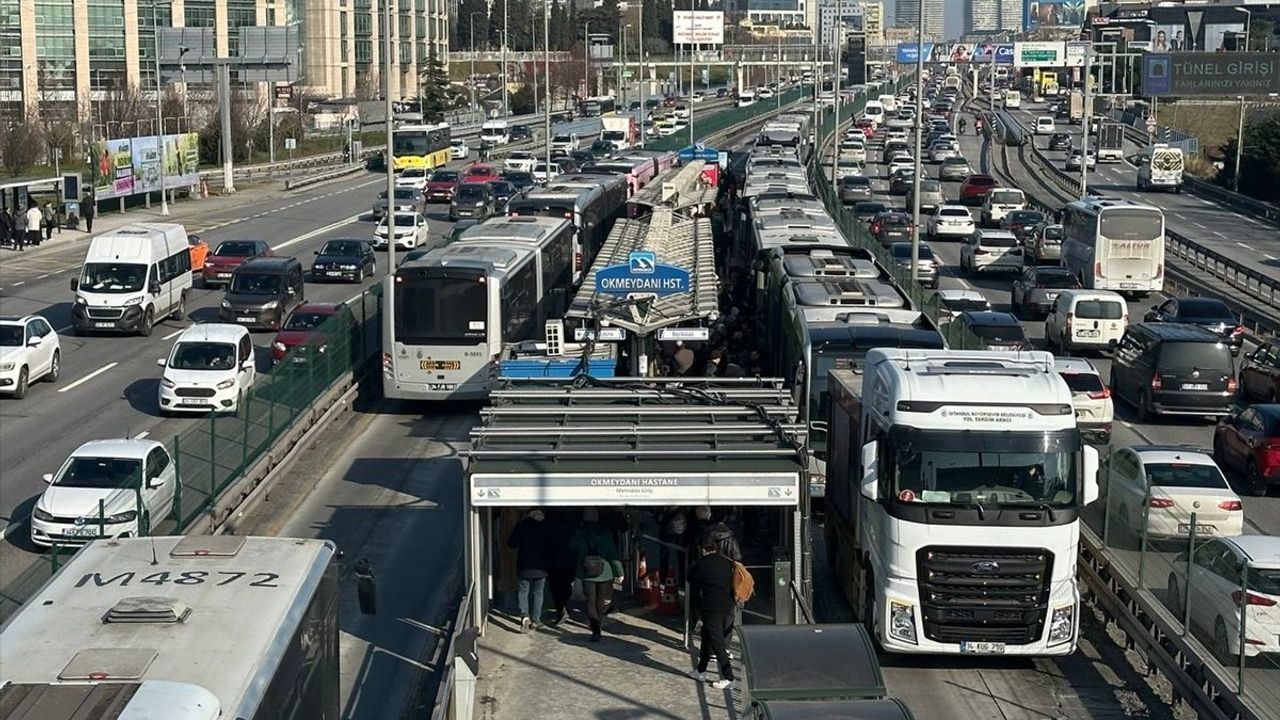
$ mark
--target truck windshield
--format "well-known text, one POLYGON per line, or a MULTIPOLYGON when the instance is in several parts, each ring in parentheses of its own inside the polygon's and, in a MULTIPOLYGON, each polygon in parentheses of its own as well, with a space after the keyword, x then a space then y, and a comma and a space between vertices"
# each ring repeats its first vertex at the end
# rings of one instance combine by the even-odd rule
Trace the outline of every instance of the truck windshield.
POLYGON ((1082 445, 1075 429, 1043 432, 986 432, 955 430, 930 430, 896 427, 890 431, 889 450, 892 458, 893 495, 900 502, 971 505, 976 504, 986 509, 998 509, 1005 506, 1049 506, 1057 508, 1072 507, 1076 502, 1078 479, 1075 458, 1082 445))
POLYGON ((130 293, 142 290, 148 271, 147 265, 120 263, 85 263, 79 287, 86 291, 98 293, 130 293))

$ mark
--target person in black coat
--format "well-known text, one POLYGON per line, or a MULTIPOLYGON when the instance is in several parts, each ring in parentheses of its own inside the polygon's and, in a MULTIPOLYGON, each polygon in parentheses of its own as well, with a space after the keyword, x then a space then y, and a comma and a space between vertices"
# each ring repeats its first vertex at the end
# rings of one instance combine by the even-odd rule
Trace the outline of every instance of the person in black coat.
POLYGON ((551 558, 547 583, 551 592, 553 612, 549 624, 556 625, 566 619, 572 594, 576 571, 576 555, 569 545, 581 518, 576 509, 552 508, 550 517, 543 526, 550 539, 550 554, 551 558))
POLYGON ((531 627, 536 628, 541 626, 543 599, 547 581, 554 563, 554 537, 541 509, 535 509, 517 523, 507 541, 508 546, 517 550, 517 569, 518 579, 517 600, 520 613, 521 632, 527 632, 531 627))
POLYGON ((720 553, 716 543, 708 534, 699 544, 699 557, 690 568, 689 579, 691 594, 690 604, 702 621, 699 660, 696 670, 690 672, 691 676, 700 681, 706 681, 706 673, 712 653, 716 656, 721 679, 712 684, 715 689, 725 689, 734 685, 734 674, 727 648, 725 631, 736 604, 733 592, 734 562, 720 553))

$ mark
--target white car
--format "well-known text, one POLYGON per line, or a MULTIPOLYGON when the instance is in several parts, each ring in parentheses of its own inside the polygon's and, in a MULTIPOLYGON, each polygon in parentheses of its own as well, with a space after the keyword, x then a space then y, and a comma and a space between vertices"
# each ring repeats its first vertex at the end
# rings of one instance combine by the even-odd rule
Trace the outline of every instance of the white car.
POLYGON ((939 321, 952 321, 962 313, 971 311, 976 312, 986 312, 992 309, 989 300, 977 290, 965 288, 954 288, 950 289, 942 289, 935 291, 939 306, 939 321))
POLYGON ((934 238, 967 238, 975 232, 976 226, 967 207, 957 205, 944 205, 938 207, 933 213, 928 216, 926 227, 927 234, 934 238))
POLYGON ((60 373, 60 344, 58 335, 43 317, 36 315, 0 318, 0 393, 7 394, 17 399, 24 398, 31 382, 43 379, 53 382, 57 380, 60 373))
POLYGON ((579 141, 578 136, 574 133, 561 133, 553 136, 549 146, 551 151, 561 150, 567 153, 579 148, 579 141))
POLYGON ((985 195, 981 208, 981 224, 985 226, 998 226, 1007 214, 1019 210, 1024 210, 1028 208, 1028 202, 1026 196, 1020 189, 1005 187, 994 187, 985 195))
POLYGON ((908 140, 906 129, 898 128, 896 129, 891 129, 887 132, 885 141, 888 142, 894 141, 907 142, 908 140))
POLYGON ((774 91, 766 86, 762 86, 756 89, 756 99, 768 99, 774 97, 774 91))
POLYGON ((1192 513, 1196 514, 1196 537, 1203 539, 1233 537, 1242 534, 1244 517, 1242 501, 1232 489, 1216 463, 1208 453, 1192 448, 1150 445, 1129 447, 1116 450, 1107 458, 1099 475, 1103 498, 1107 499, 1110 522, 1132 534, 1131 542, 1136 542, 1142 537, 1144 521, 1148 540, 1184 539, 1189 536, 1192 513))
POLYGON ((1087 359, 1076 357, 1055 357, 1055 366, 1060 375, 1066 382, 1072 393, 1072 402, 1079 430, 1086 440, 1104 445, 1110 442, 1114 413, 1114 407, 1110 390, 1103 382, 1096 368, 1087 359))
POLYGON ((939 140, 929 147, 929 156, 932 163, 938 164, 949 158, 959 156, 959 152, 958 145, 951 141, 939 140))
POLYGON ((1237 537, 1212 539, 1196 547, 1191 558, 1189 581, 1187 575, 1187 557, 1185 553, 1172 563, 1167 582, 1169 606, 1178 618, 1184 617, 1188 604, 1190 611, 1189 620, 1193 633, 1200 637, 1219 660, 1230 669, 1238 665, 1242 619, 1245 633, 1244 653, 1246 657, 1280 654, 1280 543, 1274 535, 1243 535, 1237 537))
POLYGON ((695 103, 700 103, 704 101, 706 97, 706 93, 699 91, 694 93, 690 98, 690 102, 695 103))
POLYGON ((862 164, 866 164, 866 148, 864 143, 861 139, 845 138, 840 144, 839 153, 841 157, 850 159, 862 164))
POLYGON ((838 179, 848 176, 860 176, 863 174, 862 169, 862 165, 856 160, 844 157, 842 157, 837 160, 836 173, 838 179))
POLYGON ((31 518, 30 536, 33 543, 42 547, 57 545, 81 545, 97 538, 145 535, 151 526, 170 514, 179 482, 176 465, 163 445, 153 439, 127 439, 91 440, 75 450, 56 473, 43 475, 47 487, 36 501, 31 518))
POLYGON ((254 349, 249 330, 240 324, 217 323, 203 323, 190 326, 178 336, 168 356, 156 362, 164 370, 158 388, 158 405, 161 413, 180 412, 206 413, 211 412, 236 412, 244 396, 257 380, 254 349))
POLYGON ((909 154, 901 153, 891 158, 888 164, 886 176, 892 176, 894 172, 900 169, 914 170, 915 164, 915 159, 909 154))
POLYGON ((410 168, 404 170, 395 177, 395 187, 400 188, 411 188, 420 191, 425 190, 429 173, 427 170, 418 168, 410 168))
POLYGON ((686 104, 682 103, 677 105, 673 108, 672 115, 678 119, 689 119, 691 116, 691 108, 686 104))
POLYGON ((560 174, 559 166, 553 162, 549 168, 545 161, 538 161, 535 165, 532 174, 535 180, 541 183, 545 183, 560 174))
POLYGON ((534 154, 528 151, 513 151, 503 160, 503 172, 532 172, 537 164, 537 159, 534 154))
POLYGON ((1023 268, 1022 249, 1018 240, 1010 231, 981 229, 973 233, 962 247, 960 263, 962 271, 968 275, 975 275, 983 271, 1000 270, 1020 273, 1023 268))
POLYGON ((451 159, 456 160, 466 159, 470 152, 469 146, 465 140, 459 139, 455 139, 451 141, 450 150, 451 159))
MULTIPOLYGON (((396 249, 410 249, 425 244, 428 238, 428 224, 426 218, 419 212, 395 212, 394 217, 394 230, 396 249)), ((372 244, 375 249, 386 249, 388 245, 388 218, 384 217, 375 228, 372 244)))

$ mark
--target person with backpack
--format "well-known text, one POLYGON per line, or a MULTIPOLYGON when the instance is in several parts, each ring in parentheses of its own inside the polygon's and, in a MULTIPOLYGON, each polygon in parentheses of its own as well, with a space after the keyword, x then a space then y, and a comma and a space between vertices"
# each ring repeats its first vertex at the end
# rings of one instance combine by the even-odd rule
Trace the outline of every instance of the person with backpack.
POLYGON ((620 584, 625 572, 612 530, 600 522, 599 514, 596 508, 584 508, 582 516, 582 525, 577 529, 570 544, 577 556, 577 578, 581 580, 586 601, 592 642, 600 642, 602 634, 602 623, 611 599, 615 583, 620 584))
POLYGON ((749 580, 750 576, 742 566, 719 552, 717 544, 706 532, 699 544, 699 556, 689 570, 689 581, 691 594, 690 603, 701 620, 700 647, 698 666, 689 673, 695 679, 703 682, 707 680, 706 672, 713 653, 716 657, 721 678, 711 684, 714 689, 723 690, 736 686, 731 660, 727 648, 726 628, 737 604, 749 598, 750 592, 743 584, 742 573, 749 580))

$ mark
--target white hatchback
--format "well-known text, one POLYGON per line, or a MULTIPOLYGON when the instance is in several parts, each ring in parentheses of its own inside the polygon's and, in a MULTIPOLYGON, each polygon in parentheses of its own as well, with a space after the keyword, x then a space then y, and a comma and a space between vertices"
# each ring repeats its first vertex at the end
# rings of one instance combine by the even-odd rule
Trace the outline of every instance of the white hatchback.
POLYGON ((1122 448, 1109 455, 1099 475, 1110 521, 1131 534, 1130 542, 1139 542, 1144 526, 1148 540, 1182 540, 1190 535, 1193 513, 1197 538, 1204 539, 1239 536, 1243 530, 1244 511, 1241 499, 1230 487, 1219 467, 1208 453, 1193 448, 1151 445, 1122 448))
POLYGON ((237 412, 243 397, 257 380, 254 349, 249 331, 243 325, 224 323, 204 323, 189 327, 179 335, 169 355, 156 361, 164 369, 158 389, 158 405, 161 413, 177 412, 196 413, 221 412, 237 412))
POLYGON ((42 379, 56 381, 60 373, 60 342, 57 334, 43 317, 36 315, 22 317, 0 318, 0 393, 7 394, 17 399, 24 399, 30 383, 42 379))
POLYGON ((971 275, 990 270, 1000 270, 1014 272, 1020 272, 1023 268, 1022 249, 1016 237, 1010 232, 1003 230, 993 230, 985 229, 974 232, 962 247, 960 264, 963 272, 971 275))
POLYGON ((429 173, 427 170, 419 168, 410 168, 404 170, 395 177, 395 187, 400 188, 411 188, 420 191, 425 190, 426 185, 429 173))
MULTIPOLYGON (((397 249, 410 249, 425 244, 428 239, 428 222, 422 214, 417 212, 395 212, 394 217, 394 236, 397 249)), ((386 249, 388 244, 388 218, 385 217, 376 225, 371 245, 376 249, 386 249)))

